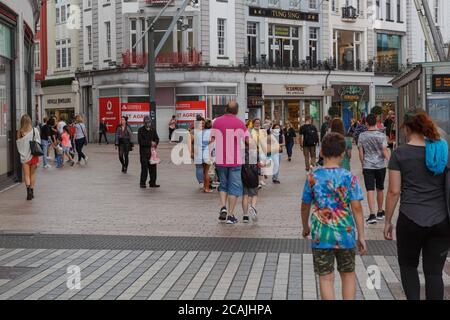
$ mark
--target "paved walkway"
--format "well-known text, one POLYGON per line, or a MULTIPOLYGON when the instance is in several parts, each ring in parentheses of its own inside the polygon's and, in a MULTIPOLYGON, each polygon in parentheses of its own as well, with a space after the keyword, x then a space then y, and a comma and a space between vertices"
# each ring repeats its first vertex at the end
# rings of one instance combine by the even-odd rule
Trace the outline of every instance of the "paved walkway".
MULTIPOLYGON (((94 236, 88 239, 78 236, 51 235, 47 236, 23 236, 0 236, 0 250, 0 300, 45 299, 134 299, 138 300, 151 299, 159 300, 163 299, 260 300, 312 300, 319 299, 318 280, 314 275, 312 257, 305 245, 297 246, 287 243, 278 243, 270 248, 270 244, 279 239, 249 239, 241 250, 232 252, 223 249, 235 247, 235 239, 221 241, 216 238, 195 238, 183 239, 183 251, 175 248, 180 245, 178 238, 121 237, 120 241, 114 242, 114 237, 94 236), (74 265, 80 269, 80 289, 69 289, 68 285, 73 284, 70 277, 74 265), (210 245, 220 250, 201 250, 210 245), (121 247, 129 247, 129 249, 111 249, 120 243, 121 247), (71 249, 60 249, 65 246, 71 249)), ((356 258, 357 290, 357 299, 381 300, 404 299, 396 256, 380 254, 387 242, 371 241, 368 248, 376 254, 356 258), (367 285, 367 269, 377 265, 380 271, 380 287, 371 289, 367 285)), ((446 299, 450 299, 450 259, 448 259, 444 276, 446 299)), ((340 285, 337 281, 336 296, 341 299, 340 285)), ((423 276, 421 272, 421 282, 423 290, 423 276)), ((386 248, 388 253, 393 251, 386 248)))
MULTIPOLYGON (((63 169, 39 169, 36 190, 36 198, 30 202, 25 201, 25 189, 23 185, 11 189, 0 194, 0 232, 11 233, 36 233, 171 236, 263 238, 301 238, 300 199, 305 179, 304 162, 297 145, 295 149, 296 153, 291 163, 283 158, 280 177, 282 184, 274 185, 270 182, 260 193, 260 199, 258 204, 259 220, 257 224, 222 225, 217 222, 219 206, 218 193, 203 194, 198 189, 193 165, 176 166, 170 162, 170 153, 173 145, 165 144, 160 147, 160 155, 163 163, 158 166, 158 181, 161 185, 160 189, 139 189, 139 167, 138 150, 131 152, 129 171, 127 175, 121 173, 117 153, 112 145, 104 146, 90 145, 86 148, 89 161, 87 166, 64 167, 63 169)), ((366 238, 382 240, 383 221, 376 225, 366 227, 366 238)), ((361 176, 361 171, 355 148, 352 163, 355 173, 361 176)), ((242 221, 242 210, 239 204, 236 216, 242 221)), ((365 214, 369 213, 364 200, 365 214)))

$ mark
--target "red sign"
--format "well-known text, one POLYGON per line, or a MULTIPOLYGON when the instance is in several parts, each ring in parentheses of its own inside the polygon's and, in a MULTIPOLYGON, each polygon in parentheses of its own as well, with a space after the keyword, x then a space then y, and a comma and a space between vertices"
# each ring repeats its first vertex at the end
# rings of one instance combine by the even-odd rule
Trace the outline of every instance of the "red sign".
POLYGON ((99 98, 99 115, 100 119, 104 119, 107 129, 107 133, 114 133, 116 128, 120 122, 120 101, 119 97, 110 97, 106 98, 99 98))
POLYGON ((150 112, 149 103, 143 103, 139 102, 137 103, 122 103, 121 106, 121 112, 122 116, 127 116, 128 118, 128 123, 131 124, 143 124, 143 120, 145 116, 149 116, 149 110, 150 112))
POLYGON ((206 116, 206 101, 181 101, 176 103, 176 115, 177 121, 182 122, 192 122, 196 120, 197 115, 201 115, 204 119, 206 116))

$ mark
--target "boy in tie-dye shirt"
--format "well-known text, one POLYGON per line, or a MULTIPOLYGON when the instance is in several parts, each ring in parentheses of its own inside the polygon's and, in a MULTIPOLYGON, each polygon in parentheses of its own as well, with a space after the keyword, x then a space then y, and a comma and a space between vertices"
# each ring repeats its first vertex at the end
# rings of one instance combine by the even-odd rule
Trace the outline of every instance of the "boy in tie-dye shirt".
POLYGON ((315 274, 319 274, 321 297, 325 300, 335 299, 334 292, 334 260, 337 259, 337 267, 342 279, 342 295, 344 299, 354 299, 356 292, 355 261, 355 249, 357 245, 361 255, 365 254, 366 248, 364 237, 364 223, 361 202, 363 195, 358 179, 350 172, 340 167, 346 146, 344 137, 337 133, 329 133, 323 138, 321 153, 324 160, 324 166, 307 175, 303 193, 301 210, 304 238, 311 234, 315 274), (309 227, 309 222, 311 206, 313 207, 312 213, 309 227), (357 240, 355 230, 358 234, 357 240))

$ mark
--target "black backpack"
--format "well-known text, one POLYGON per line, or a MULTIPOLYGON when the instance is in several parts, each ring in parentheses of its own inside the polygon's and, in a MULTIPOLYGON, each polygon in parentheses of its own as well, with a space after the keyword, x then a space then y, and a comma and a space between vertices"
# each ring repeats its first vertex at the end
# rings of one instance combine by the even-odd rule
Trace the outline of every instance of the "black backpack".
POLYGON ((257 165, 253 164, 243 164, 241 170, 241 176, 243 185, 247 188, 257 188, 259 185, 259 178, 258 169, 257 165))
POLYGON ((319 141, 318 137, 318 133, 317 129, 314 125, 310 124, 306 126, 304 130, 304 145, 307 146, 315 146, 319 141))

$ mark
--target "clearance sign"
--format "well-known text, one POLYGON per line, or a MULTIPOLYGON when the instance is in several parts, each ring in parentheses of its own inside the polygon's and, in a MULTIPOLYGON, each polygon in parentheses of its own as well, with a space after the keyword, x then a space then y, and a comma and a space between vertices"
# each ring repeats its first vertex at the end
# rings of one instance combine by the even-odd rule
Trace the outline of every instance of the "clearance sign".
POLYGON ((206 116, 206 101, 181 101, 176 103, 176 115, 177 121, 182 122, 192 122, 196 120, 197 114, 205 118, 206 116))

